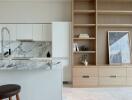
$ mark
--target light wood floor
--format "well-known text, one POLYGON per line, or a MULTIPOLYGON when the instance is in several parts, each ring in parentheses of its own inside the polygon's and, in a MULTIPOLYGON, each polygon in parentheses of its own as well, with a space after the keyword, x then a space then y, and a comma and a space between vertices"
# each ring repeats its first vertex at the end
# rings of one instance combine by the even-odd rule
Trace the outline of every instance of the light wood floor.
POLYGON ((66 85, 65 85, 63 89, 63 100, 132 100, 132 87, 130 88, 131 87, 116 88, 73 88, 69 85, 70 86, 66 85))

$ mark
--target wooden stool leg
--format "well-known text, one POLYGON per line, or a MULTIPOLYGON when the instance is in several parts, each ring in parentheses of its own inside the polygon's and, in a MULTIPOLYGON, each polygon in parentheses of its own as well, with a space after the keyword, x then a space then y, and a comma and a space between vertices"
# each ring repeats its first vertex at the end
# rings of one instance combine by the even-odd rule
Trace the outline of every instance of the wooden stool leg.
POLYGON ((9 100, 12 100, 12 97, 9 97, 9 100))
POLYGON ((16 94, 16 100, 20 100, 19 94, 16 94))

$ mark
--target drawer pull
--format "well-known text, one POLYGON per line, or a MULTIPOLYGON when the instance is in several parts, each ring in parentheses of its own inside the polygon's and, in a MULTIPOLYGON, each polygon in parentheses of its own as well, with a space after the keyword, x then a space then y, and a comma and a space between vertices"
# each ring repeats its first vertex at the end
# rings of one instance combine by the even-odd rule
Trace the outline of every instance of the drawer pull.
POLYGON ((112 75, 108 77, 112 78, 116 78, 118 76, 114 75, 112 75))
POLYGON ((89 78, 91 76, 81 76, 84 78, 89 78))

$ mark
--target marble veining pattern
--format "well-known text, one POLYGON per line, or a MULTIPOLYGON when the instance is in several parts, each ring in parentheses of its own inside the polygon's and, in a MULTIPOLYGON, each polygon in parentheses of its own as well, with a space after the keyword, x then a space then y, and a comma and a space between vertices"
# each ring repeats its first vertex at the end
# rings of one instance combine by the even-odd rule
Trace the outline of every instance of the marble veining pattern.
MULTIPOLYGON (((32 57, 36 58, 34 57, 40 58, 45 57, 47 56, 47 52, 50 52, 51 55, 51 51, 52 47, 51 42, 27 42, 15 41, 11 41, 9 45, 9 42, 4 42, 4 52, 8 51, 8 50, 10 46, 12 54, 11 57, 32 57)), ((0 47, 1 48, 1 45, 0 47)), ((1 50, 0 51, 1 53, 1 50)))
POLYGON ((37 59, 39 60, 34 59, 30 60, 0 60, 0 70, 27 70, 42 69, 48 69, 48 70, 53 68, 53 66, 60 64, 58 60, 48 59, 43 59, 45 58, 41 59, 37 59))

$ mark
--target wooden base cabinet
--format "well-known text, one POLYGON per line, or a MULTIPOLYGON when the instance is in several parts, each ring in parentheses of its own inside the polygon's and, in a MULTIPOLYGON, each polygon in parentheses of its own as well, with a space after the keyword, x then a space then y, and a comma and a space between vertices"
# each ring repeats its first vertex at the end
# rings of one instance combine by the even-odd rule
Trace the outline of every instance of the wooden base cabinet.
POLYGON ((127 80, 126 84, 129 86, 132 86, 132 68, 127 68, 127 80))
POLYGON ((73 68, 73 87, 91 87, 99 85, 98 84, 98 68, 73 68))
POLYGON ((124 66, 114 66, 110 65, 108 66, 92 66, 76 68, 73 68, 73 87, 80 87, 78 88, 83 87, 110 87, 114 86, 112 87, 119 86, 132 86, 132 67, 131 65, 127 66, 128 65, 124 66))

